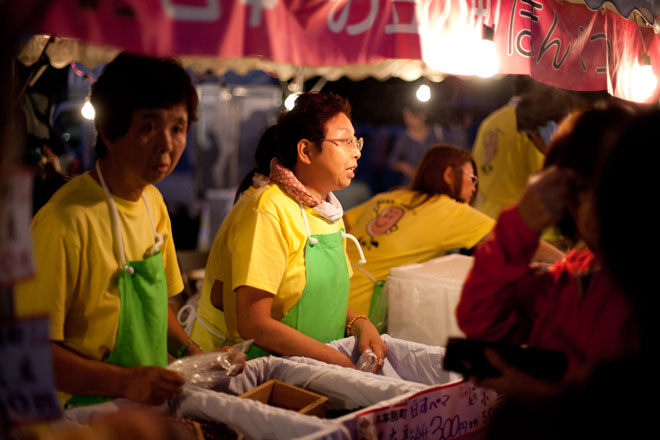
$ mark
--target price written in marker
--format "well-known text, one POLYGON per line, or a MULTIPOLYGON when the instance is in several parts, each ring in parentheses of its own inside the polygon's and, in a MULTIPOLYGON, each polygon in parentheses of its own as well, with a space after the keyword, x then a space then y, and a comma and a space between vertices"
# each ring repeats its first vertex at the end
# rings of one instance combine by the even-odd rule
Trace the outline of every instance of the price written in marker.
POLYGON ((62 414, 55 394, 54 385, 48 323, 47 318, 34 318, 17 321, 0 323, 0 358, 4 360, 0 365, 0 412, 9 418, 11 424, 15 426, 23 423, 56 418, 62 414))

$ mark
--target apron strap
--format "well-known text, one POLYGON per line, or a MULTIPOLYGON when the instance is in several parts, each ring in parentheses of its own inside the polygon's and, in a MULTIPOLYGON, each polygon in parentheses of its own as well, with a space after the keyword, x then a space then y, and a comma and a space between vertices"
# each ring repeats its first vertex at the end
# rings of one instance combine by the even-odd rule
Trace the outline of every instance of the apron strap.
MULTIPOLYGON (((112 216, 113 224, 117 238, 121 267, 127 274, 134 274, 134 269, 129 265, 128 265, 126 260, 118 213, 115 203, 104 179, 99 165, 99 161, 97 161, 95 167, 102 187, 108 199, 112 216)), ((153 255, 159 251, 163 243, 163 239, 162 235, 157 233, 149 205, 143 192, 141 196, 147 210, 148 215, 152 228, 156 242, 149 252, 150 255, 153 255)))
POLYGON ((155 243, 149 251, 149 255, 152 256, 156 254, 160 249, 164 242, 163 236, 157 232, 151 211, 149 205, 143 192, 141 196, 144 202, 147 211, 154 236, 155 240, 155 243))
MULTIPOLYGON (((356 237, 351 234, 346 233, 342 232, 342 238, 351 240, 356 246, 358 250, 360 257, 358 264, 363 265, 366 263, 366 259, 360 244, 356 237)), ((298 202, 301 209, 302 215, 303 220, 307 231, 308 239, 311 245, 314 245, 318 243, 318 239, 312 237, 307 216, 302 203, 298 202)))
POLYGON ((220 334, 212 329, 208 324, 204 322, 200 316, 196 313, 195 314, 195 319, 207 330, 213 335, 223 340, 224 341, 226 341, 226 337, 222 334, 220 334))
POLYGON ((372 275, 372 274, 362 267, 359 266, 354 263, 351 262, 351 266, 359 271, 375 284, 379 281, 372 275))
POLYGON ((307 231, 308 239, 308 240, 311 245, 315 245, 318 243, 318 239, 314 237, 311 236, 311 231, 309 225, 307 216, 305 212, 303 204, 299 201, 299 205, 301 209, 302 215, 303 220, 307 231))
POLYGON ((345 239, 350 239, 356 246, 360 256, 360 260, 358 262, 359 265, 363 265, 367 262, 361 246, 359 242, 355 236, 351 234, 342 232, 342 237, 345 239))
POLYGON ((181 307, 181 308, 177 314, 177 319, 188 335, 190 335, 195 321, 199 321, 202 326, 213 335, 223 340, 227 340, 225 336, 215 331, 206 323, 202 319, 198 314, 198 310, 199 304, 194 304, 188 303, 181 307))

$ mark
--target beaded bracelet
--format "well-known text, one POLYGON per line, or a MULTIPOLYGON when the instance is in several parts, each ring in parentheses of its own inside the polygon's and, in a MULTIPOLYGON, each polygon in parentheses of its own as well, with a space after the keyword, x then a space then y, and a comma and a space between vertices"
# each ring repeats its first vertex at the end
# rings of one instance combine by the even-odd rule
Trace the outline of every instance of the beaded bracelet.
POLYGON ((353 336, 352 331, 353 324, 354 324, 356 320, 361 319, 365 319, 369 322, 370 322, 369 318, 367 316, 363 315, 357 314, 350 320, 346 327, 346 335, 349 336, 353 336))
POLYGON ((191 339, 189 339, 181 345, 179 349, 177 351, 175 357, 177 359, 181 358, 186 351, 190 345, 195 345, 198 347, 200 346, 191 339))

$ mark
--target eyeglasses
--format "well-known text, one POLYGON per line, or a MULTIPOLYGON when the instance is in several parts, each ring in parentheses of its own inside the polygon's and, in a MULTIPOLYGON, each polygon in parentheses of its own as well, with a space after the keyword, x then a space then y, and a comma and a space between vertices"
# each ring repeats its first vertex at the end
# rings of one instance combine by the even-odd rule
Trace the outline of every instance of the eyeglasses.
POLYGON ((357 138, 354 136, 350 138, 340 139, 320 139, 320 141, 327 141, 332 143, 338 146, 342 146, 346 145, 350 147, 352 152, 353 149, 355 149, 360 153, 362 149, 364 144, 364 138, 357 138))
POLYGON ((462 170, 463 175, 468 177, 473 185, 476 185, 478 181, 478 176, 470 174, 468 174, 463 171, 462 170))

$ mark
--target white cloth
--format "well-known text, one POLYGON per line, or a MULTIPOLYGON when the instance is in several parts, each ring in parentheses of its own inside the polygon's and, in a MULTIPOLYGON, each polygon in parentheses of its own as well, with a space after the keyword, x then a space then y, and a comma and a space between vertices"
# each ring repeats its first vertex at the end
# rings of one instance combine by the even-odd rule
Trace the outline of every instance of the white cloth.
MULTIPOLYGON (((437 346, 431 346, 403 340, 385 334, 380 337, 388 348, 388 353, 385 359, 381 370, 375 374, 382 378, 397 379, 430 386, 458 381, 462 379, 462 375, 443 370, 443 363, 445 348, 437 346)), ((328 344, 334 347, 351 359, 355 364, 360 356, 359 344, 355 336, 334 341, 328 344)), ((327 365, 322 362, 306 358, 293 356, 288 358, 298 362, 316 365, 327 365)))
POLYGON ((335 195, 331 192, 329 192, 325 201, 320 204, 313 207, 312 209, 320 215, 329 220, 333 222, 336 222, 343 217, 343 209, 340 202, 335 195))

